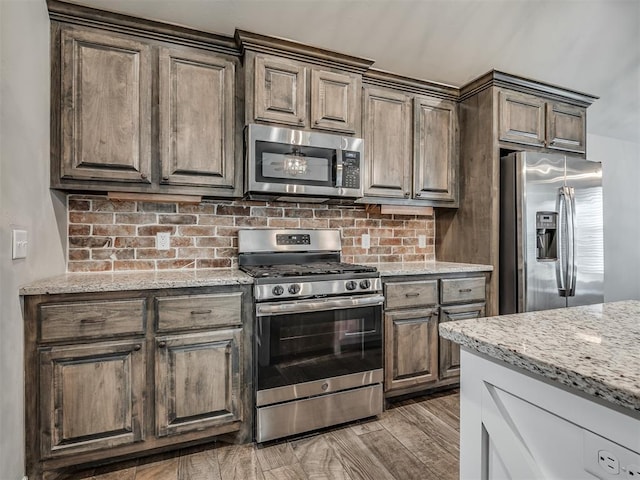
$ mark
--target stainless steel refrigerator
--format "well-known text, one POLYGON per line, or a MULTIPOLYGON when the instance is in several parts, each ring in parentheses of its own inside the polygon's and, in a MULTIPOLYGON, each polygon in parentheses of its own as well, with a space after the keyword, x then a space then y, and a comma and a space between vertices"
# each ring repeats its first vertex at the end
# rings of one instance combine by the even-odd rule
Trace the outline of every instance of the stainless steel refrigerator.
POLYGON ((501 158, 500 236, 499 301, 501 314, 601 303, 603 299, 604 254, 603 249, 603 200, 601 163, 564 155, 518 152, 501 158))

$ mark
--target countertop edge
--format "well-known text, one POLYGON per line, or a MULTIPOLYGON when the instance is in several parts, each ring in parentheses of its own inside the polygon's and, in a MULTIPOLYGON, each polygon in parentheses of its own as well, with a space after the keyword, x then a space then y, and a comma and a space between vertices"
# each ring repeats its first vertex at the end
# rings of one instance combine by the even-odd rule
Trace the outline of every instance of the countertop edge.
POLYGON ((253 278, 238 270, 219 270, 211 269, 194 272, 175 271, 149 272, 134 272, 130 271, 122 272, 96 273, 68 273, 42 279, 23 285, 19 289, 19 296, 26 296, 60 294, 91 293, 161 289, 237 285, 253 285, 253 278))
POLYGON ((627 410, 640 414, 640 395, 630 391, 608 384, 605 379, 601 379, 585 375, 574 370, 562 366, 544 362, 540 360, 512 350, 502 345, 476 339, 466 334, 455 330, 446 324, 440 324, 439 329, 440 336, 472 351, 483 354, 494 360, 503 362, 512 366, 540 376, 547 380, 581 392, 591 397, 622 407, 627 410))

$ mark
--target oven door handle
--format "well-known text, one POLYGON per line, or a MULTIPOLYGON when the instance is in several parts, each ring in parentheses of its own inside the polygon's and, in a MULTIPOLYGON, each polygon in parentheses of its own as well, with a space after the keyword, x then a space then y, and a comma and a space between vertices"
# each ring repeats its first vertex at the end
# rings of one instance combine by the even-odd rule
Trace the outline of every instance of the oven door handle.
POLYGON ((283 314, 300 313, 342 309, 367 306, 375 306, 384 304, 384 295, 371 295, 369 296, 355 296, 333 299, 327 298, 319 299, 305 300, 294 302, 287 302, 272 304, 260 304, 256 305, 256 316, 264 316, 278 314, 283 314))

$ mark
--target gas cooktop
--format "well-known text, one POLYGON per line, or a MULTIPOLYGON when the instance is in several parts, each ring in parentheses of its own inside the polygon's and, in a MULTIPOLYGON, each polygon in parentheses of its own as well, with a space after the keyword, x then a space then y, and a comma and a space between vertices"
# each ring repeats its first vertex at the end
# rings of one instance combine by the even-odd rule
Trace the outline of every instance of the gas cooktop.
POLYGON ((368 273, 377 271, 375 267, 341 262, 314 262, 306 264, 284 264, 262 265, 246 265, 240 266, 241 270, 255 278, 277 278, 282 277, 305 276, 356 273, 368 273))

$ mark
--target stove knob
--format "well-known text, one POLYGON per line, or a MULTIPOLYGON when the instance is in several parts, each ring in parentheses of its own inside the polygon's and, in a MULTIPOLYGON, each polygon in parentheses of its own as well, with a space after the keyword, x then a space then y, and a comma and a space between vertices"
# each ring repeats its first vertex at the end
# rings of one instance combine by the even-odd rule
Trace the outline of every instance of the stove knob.
POLYGON ((347 281, 345 286, 347 290, 355 290, 357 287, 357 282, 353 281, 347 281))
POLYGON ((284 289, 282 286, 278 285, 274 287, 273 287, 272 291, 273 295, 278 296, 282 295, 284 293, 284 289))
POLYGON ((289 286, 288 290, 290 294, 296 294, 300 292, 301 288, 299 284, 293 284, 289 286))
POLYGON ((363 289, 368 289, 371 287, 371 283, 369 280, 365 279, 365 280, 360 281, 360 288, 363 289))

